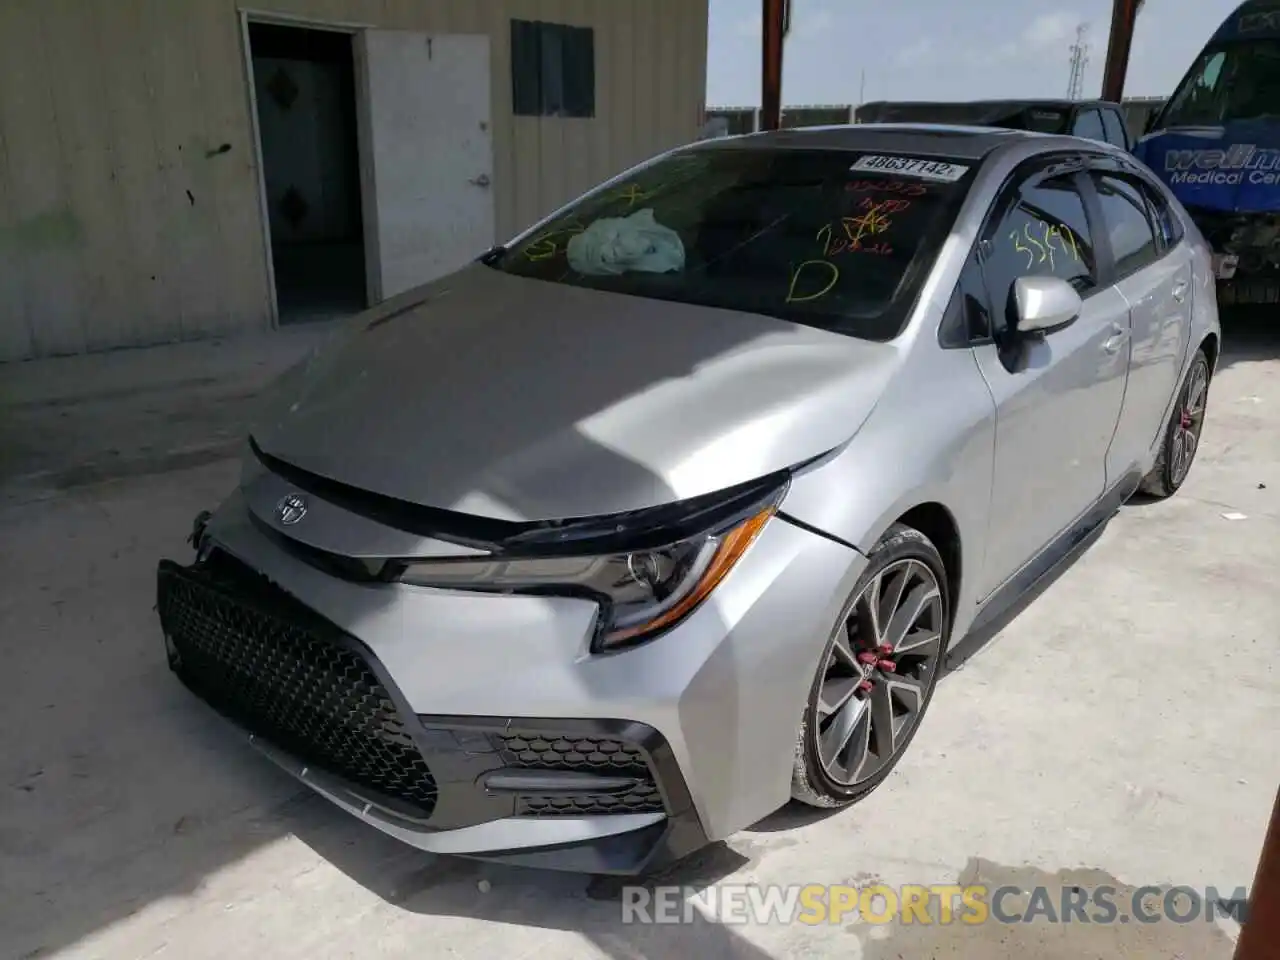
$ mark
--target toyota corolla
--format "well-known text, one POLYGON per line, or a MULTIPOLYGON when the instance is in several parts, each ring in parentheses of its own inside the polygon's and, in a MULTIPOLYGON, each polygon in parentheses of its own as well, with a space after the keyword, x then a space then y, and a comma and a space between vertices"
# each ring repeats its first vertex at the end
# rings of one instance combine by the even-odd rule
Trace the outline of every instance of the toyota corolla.
POLYGON ((1136 492, 1168 497, 1186 478, 1200 438, 1220 337, 1209 250, 1182 207, 1147 169, 1114 147, 1073 138, 976 128, 864 125, 708 141, 665 154, 604 184, 465 268, 361 315, 341 346, 309 358, 280 382, 249 435, 239 488, 195 529, 193 563, 160 562, 158 609, 172 671, 277 762, 352 815, 424 850, 586 872, 642 873, 746 827, 793 799, 822 808, 850 805, 885 781, 915 735, 940 676, 971 654, 1136 492))

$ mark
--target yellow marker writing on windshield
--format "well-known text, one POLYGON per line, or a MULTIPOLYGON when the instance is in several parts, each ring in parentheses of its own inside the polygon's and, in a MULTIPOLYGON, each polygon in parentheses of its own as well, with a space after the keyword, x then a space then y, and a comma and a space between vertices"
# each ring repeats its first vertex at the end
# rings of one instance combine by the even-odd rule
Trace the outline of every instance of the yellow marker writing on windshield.
POLYGON ((555 256, 559 249, 554 239, 554 235, 547 235, 536 240, 525 250, 525 255, 528 260, 537 261, 549 259, 555 256))
POLYGON ((830 244, 832 233, 830 225, 824 225, 819 231, 816 237, 823 245, 823 253, 829 255, 831 252, 830 244))
POLYGON ((659 188, 646 192, 642 190, 638 184, 632 183, 625 187, 617 199, 627 201, 629 208, 634 207, 640 203, 654 196, 659 190, 659 188))
POLYGON ((788 303, 813 301, 826 295, 838 282, 840 275, 839 268, 829 261, 823 260, 810 260, 802 263, 793 271, 786 301, 788 303), (803 295, 796 295, 800 279, 807 268, 814 268, 820 272, 824 268, 828 275, 826 284, 815 292, 803 295))

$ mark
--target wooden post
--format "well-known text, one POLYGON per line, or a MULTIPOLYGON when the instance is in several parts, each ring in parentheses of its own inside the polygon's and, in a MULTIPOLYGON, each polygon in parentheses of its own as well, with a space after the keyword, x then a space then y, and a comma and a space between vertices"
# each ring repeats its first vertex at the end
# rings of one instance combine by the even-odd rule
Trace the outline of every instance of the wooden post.
POLYGON ((1246 919, 1241 932, 1234 955, 1234 960, 1277 960, 1280 956, 1280 791, 1278 793, 1260 855, 1249 897, 1246 919))
POLYGON ((760 130, 778 130, 781 122, 781 102, 783 43, 787 10, 787 0, 763 0, 762 61, 762 89, 760 130))
POLYGON ((1102 88, 1102 99, 1117 102, 1122 100, 1124 86, 1130 54, 1135 23, 1142 0, 1113 0, 1113 11, 1102 88))

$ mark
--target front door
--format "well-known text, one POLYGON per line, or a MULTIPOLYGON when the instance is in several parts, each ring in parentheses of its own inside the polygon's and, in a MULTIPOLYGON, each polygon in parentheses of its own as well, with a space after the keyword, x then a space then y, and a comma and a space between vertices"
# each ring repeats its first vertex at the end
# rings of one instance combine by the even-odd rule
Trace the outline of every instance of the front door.
POLYGON ((375 303, 456 270, 494 245, 494 219, 489 37, 484 35, 433 35, 412 32, 372 30, 361 33, 357 47, 361 98, 362 171, 371 298, 375 303))
POLYGON ((1128 304, 1114 287, 1102 287, 1092 235, 1080 190, 1082 175, 1036 173, 1014 188, 1001 214, 984 233, 983 270, 997 324, 1012 325, 1011 289, 1019 276, 1054 275, 1071 282, 1084 298, 1083 312, 1074 323, 1012 352, 996 343, 976 348, 976 359, 996 402, 997 420, 989 535, 982 585, 984 597, 1002 584, 1100 499, 1107 484, 1106 459, 1123 403, 1129 352, 1128 304))

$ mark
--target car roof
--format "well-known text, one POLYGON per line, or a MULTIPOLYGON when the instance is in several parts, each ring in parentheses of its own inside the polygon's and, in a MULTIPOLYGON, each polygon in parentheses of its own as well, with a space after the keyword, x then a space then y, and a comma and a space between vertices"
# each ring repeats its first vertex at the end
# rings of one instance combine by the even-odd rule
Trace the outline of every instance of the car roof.
POLYGON ((868 101, 859 108, 908 107, 967 107, 988 109, 993 111, 1006 110, 1018 110, 1034 107, 1038 107, 1068 110, 1075 107, 1104 105, 1109 106, 1119 106, 1115 102, 1101 99, 1084 99, 1078 100, 1050 98, 1029 98, 1025 99, 986 99, 963 101, 868 101))
POLYGON ((703 141, 698 144, 699 148, 727 149, 750 147, 802 148, 859 151, 881 151, 927 157, 942 157, 967 160, 981 160, 998 147, 1023 139, 1049 139, 1046 135, 1026 131, 989 127, 916 123, 888 123, 884 124, 861 124, 795 128, 703 141))

